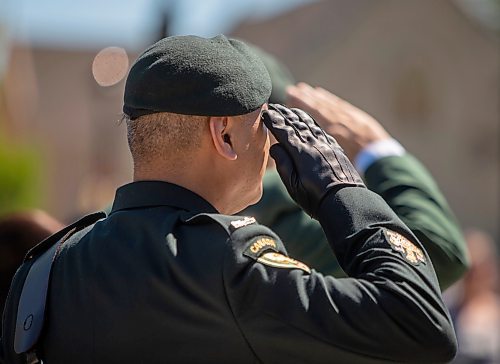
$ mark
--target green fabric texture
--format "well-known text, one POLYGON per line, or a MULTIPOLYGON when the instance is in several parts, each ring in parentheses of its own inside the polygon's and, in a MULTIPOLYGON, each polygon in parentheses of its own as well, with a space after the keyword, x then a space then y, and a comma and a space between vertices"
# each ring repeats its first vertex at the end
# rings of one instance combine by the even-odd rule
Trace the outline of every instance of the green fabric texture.
MULTIPOLYGON (((468 260, 465 242, 458 224, 445 199, 427 170, 412 155, 407 155, 382 158, 369 167, 365 175, 367 187, 382 196, 387 203, 420 240, 431 258, 438 277, 441 289, 444 290, 460 278, 467 268, 468 260)), ((320 224, 306 215, 289 196, 276 170, 269 170, 264 178, 264 194, 259 203, 248 208, 241 213, 255 216, 260 223, 268 226, 279 234, 291 257, 300 260, 321 272, 339 277, 344 275, 327 241, 320 224)))
POLYGON ((123 112, 132 119, 151 113, 166 112, 189 115, 212 116, 230 116, 246 114, 257 109, 269 99, 272 86, 267 70, 260 58, 245 43, 220 35, 213 38, 205 38, 194 36, 176 36, 164 38, 153 45, 140 55, 132 67, 127 78, 125 89, 123 112))
POLYGON ((247 43, 252 50, 260 57, 266 67, 272 82, 272 90, 269 102, 271 103, 286 104, 286 88, 291 85, 295 84, 295 80, 292 74, 286 65, 271 54, 252 44, 247 43))
POLYGON ((442 289, 447 288, 461 277, 466 270, 469 263, 465 241, 459 225, 446 200, 426 168, 412 156, 408 154, 400 157, 394 156, 385 158, 375 163, 366 170, 365 177, 367 186, 372 190, 382 196, 387 203, 413 232, 422 243, 430 256, 438 277, 442 289))
POLYGON ((452 323, 441 296, 436 276, 426 253, 424 264, 411 264, 400 250, 392 248, 385 231, 390 228, 409 238, 413 235, 379 195, 363 187, 346 187, 327 195, 321 204, 318 215, 332 248, 351 278, 339 280, 321 274, 286 258, 287 251, 280 238, 272 231, 251 220, 244 223, 243 217, 220 215, 209 202, 183 187, 160 181, 137 181, 118 188, 109 217, 96 222, 102 215, 89 216, 58 233, 33 249, 15 276, 6 306, 3 323, 5 361, 9 363, 27 362, 14 349, 17 310, 22 288, 33 260, 64 236, 69 238, 57 246, 58 253, 53 260, 48 288, 45 325, 37 347, 38 358, 47 363, 250 363, 323 363, 333 361, 340 363, 433 363, 450 361, 458 349, 452 323), (86 227, 95 223, 90 231, 86 227))

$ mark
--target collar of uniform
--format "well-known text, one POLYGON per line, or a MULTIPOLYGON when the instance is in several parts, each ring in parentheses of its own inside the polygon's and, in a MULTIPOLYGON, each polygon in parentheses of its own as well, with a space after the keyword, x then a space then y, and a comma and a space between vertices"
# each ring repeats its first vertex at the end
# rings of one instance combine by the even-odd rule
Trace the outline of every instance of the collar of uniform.
POLYGON ((216 209, 207 201, 195 193, 180 186, 166 182, 160 181, 138 181, 124 185, 117 189, 111 213, 119 210, 159 206, 170 206, 179 208, 187 211, 198 212, 218 213, 216 209))

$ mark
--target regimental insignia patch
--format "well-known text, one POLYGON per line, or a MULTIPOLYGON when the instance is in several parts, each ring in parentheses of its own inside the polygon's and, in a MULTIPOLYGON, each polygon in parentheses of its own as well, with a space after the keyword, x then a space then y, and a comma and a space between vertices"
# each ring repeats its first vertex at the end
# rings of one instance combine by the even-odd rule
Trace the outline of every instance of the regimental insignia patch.
POLYGON ((398 233, 394 231, 388 230, 384 230, 388 241, 393 249, 401 253, 401 254, 405 260, 413 265, 418 265, 421 263, 426 263, 426 258, 422 250, 409 240, 405 237, 398 233))
POLYGON ((256 223, 256 219, 253 217, 245 217, 242 219, 233 221, 230 223, 230 227, 231 231, 233 231, 242 227, 243 227, 256 223))
POLYGON ((281 268, 300 269, 308 273, 312 273, 311 272, 310 268, 305 264, 301 262, 286 256, 280 253, 272 252, 267 252, 262 255, 258 257, 257 261, 263 264, 274 267, 281 268))
POLYGON ((257 260, 263 252, 271 250, 278 253, 278 248, 277 244, 275 240, 269 236, 260 236, 253 240, 253 241, 243 254, 255 260, 257 260))
POLYGON ((256 261, 266 265, 278 268, 300 269, 308 273, 311 273, 310 268, 305 264, 280 253, 280 245, 281 243, 271 236, 267 235, 255 236, 249 243, 242 254, 256 261))
POLYGON ((258 255, 258 253, 266 248, 271 248, 275 250, 277 249, 277 246, 275 240, 271 238, 263 237, 253 243, 249 248, 252 253, 258 255))

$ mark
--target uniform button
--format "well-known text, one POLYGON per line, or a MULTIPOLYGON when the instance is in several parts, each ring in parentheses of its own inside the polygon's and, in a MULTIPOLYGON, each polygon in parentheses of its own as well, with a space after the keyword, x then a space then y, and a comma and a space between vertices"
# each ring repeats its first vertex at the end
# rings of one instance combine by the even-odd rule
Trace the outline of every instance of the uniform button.
POLYGON ((33 314, 31 314, 27 316, 24 322, 24 330, 27 331, 31 328, 33 321, 34 317, 33 314))

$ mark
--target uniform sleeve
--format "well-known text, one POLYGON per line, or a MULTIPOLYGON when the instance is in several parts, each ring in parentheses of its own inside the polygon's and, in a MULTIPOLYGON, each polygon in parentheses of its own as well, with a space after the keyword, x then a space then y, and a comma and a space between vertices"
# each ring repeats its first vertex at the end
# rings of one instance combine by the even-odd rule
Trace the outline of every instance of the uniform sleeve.
POLYGON ((413 232, 425 247, 433 262, 441 286, 443 290, 458 280, 466 270, 468 265, 468 259, 465 241, 456 219, 439 189, 430 174, 420 162, 410 155, 383 158, 373 164, 366 172, 365 177, 368 188, 382 196, 387 203, 413 232))
POLYGON ((0 336, 0 364, 4 364, 5 362, 3 350, 2 339, 0 336))
POLYGON ((291 199, 276 170, 274 169, 266 172, 263 182, 264 190, 261 200, 256 204, 246 209, 242 214, 253 216, 262 224, 268 226, 279 235, 290 255, 296 257, 322 273, 339 277, 345 276, 337 261, 327 240, 319 222, 310 217, 291 199))
MULTIPOLYGON (((323 363, 329 360, 340 362, 372 363, 392 361, 405 362, 442 362, 450 360, 456 352, 456 343, 449 315, 442 301, 434 271, 426 253, 408 229, 404 226, 380 197, 364 188, 346 187, 326 199, 321 206, 320 221, 341 265, 350 277, 338 279, 323 275, 298 263, 285 265, 271 264, 264 259, 255 259, 245 253, 254 243, 243 238, 233 242, 224 263, 224 281, 230 306, 243 334, 259 359, 267 363, 298 362, 323 363), (394 236, 406 243, 406 250, 395 244, 394 236), (412 256, 410 252, 422 254, 412 256)), ((287 253, 280 246, 278 255, 287 253)))

